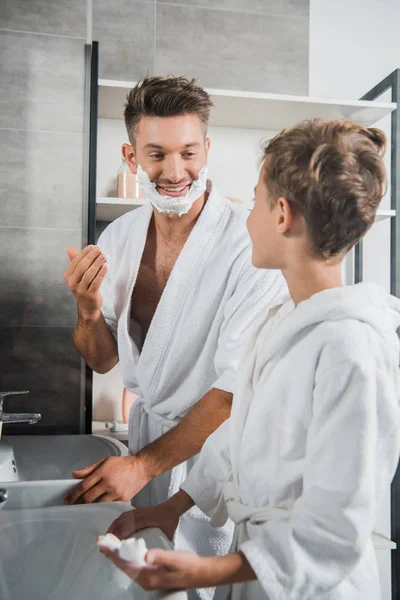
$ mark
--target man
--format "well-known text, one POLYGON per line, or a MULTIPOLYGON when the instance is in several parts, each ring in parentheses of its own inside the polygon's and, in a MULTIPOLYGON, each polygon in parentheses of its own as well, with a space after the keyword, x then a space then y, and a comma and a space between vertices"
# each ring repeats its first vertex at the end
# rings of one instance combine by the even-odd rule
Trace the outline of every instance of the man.
MULTIPOLYGON (((125 388, 140 395, 131 408, 129 432, 130 457, 112 457, 73 473, 76 478, 85 478, 66 498, 67 503, 134 499, 134 506, 160 503, 176 492, 185 479, 205 440, 230 414, 234 381, 244 335, 252 323, 259 318, 285 289, 281 272, 256 270, 251 263, 251 244, 246 228, 247 211, 223 198, 207 178, 207 163, 210 141, 206 136, 211 102, 207 93, 192 81, 179 77, 151 77, 142 81, 129 93, 125 110, 125 120, 130 142, 121 148, 130 170, 136 174, 150 203, 121 217, 108 226, 99 239, 99 246, 67 250, 71 261, 64 278, 78 302, 78 322, 74 335, 74 344, 85 360, 96 372, 105 373, 120 361, 125 388)), ((215 531, 197 508, 182 517, 176 537, 176 547, 194 549, 201 554, 227 552, 231 541, 232 525, 215 531)))

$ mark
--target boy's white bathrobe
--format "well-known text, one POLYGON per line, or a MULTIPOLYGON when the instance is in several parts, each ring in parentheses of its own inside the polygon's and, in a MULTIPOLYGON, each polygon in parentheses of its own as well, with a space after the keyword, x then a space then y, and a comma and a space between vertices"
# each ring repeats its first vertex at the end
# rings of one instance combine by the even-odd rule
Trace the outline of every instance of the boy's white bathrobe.
MULTIPOLYGON (((245 225, 249 212, 221 196, 209 182, 209 198, 174 266, 155 313, 142 348, 139 329, 130 318, 131 298, 145 244, 152 211, 150 204, 130 212, 110 224, 100 237, 98 243, 109 258, 109 270, 101 289, 103 300, 102 312, 118 343, 119 359, 125 386, 140 396, 131 409, 129 432, 130 452, 134 454, 174 426, 204 394, 214 387, 232 393, 243 337, 250 326, 287 287, 280 272, 256 270, 251 263, 251 242, 245 225)), ((228 550, 233 529, 233 525, 217 532, 209 525, 201 511, 195 508, 182 522, 177 534, 177 546, 190 547, 204 554, 228 550)), ((159 503, 178 490, 193 462, 192 460, 154 479, 134 500, 135 507, 159 503)))
POLYGON ((230 419, 208 438, 198 461, 182 487, 218 527, 230 516, 237 525, 237 548, 244 552, 259 581, 233 586, 232 598, 255 600, 315 600, 377 600, 381 597, 375 556, 371 536, 381 500, 388 489, 398 462, 400 445, 399 374, 399 342, 395 331, 400 324, 400 301, 373 284, 362 283, 355 286, 322 291, 295 307, 289 300, 278 310, 271 310, 255 329, 246 360, 240 369, 230 419))

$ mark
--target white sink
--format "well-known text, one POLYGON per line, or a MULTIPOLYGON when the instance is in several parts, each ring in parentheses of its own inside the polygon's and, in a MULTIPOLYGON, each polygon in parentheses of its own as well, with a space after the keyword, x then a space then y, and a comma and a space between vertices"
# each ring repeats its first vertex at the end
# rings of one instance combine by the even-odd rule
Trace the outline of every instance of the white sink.
POLYGON ((0 443, 0 482, 19 480, 63 480, 72 478, 72 471, 89 465, 101 459, 111 456, 123 456, 128 454, 128 448, 116 439, 95 435, 57 435, 41 436, 29 435, 31 436, 4 436, 0 443), (13 451, 17 470, 15 475, 10 467, 10 457, 7 453, 10 447, 13 451), (2 464, 1 456, 5 457, 2 464))
MULTIPOLYGON (((129 504, 117 502, 103 504, 23 510, 0 510, 0 599, 5 600, 121 600, 153 600, 158 599, 183 600, 187 598, 186 592, 145 592, 130 580, 99 552, 96 546, 97 535, 104 534, 111 522, 123 512, 132 508, 129 504)), ((148 547, 172 548, 169 542, 160 529, 147 529, 138 534, 144 538, 148 547)))
POLYGON ((18 479, 16 466, 14 454, 12 446, 5 441, 0 442, 0 481, 17 481, 18 479))
POLYGON ((81 480, 73 479, 66 479, 64 480, 32 481, 18 481, 8 482, 1 484, 8 492, 8 500, 2 510, 43 508, 54 506, 64 506, 64 496, 75 487, 81 480))

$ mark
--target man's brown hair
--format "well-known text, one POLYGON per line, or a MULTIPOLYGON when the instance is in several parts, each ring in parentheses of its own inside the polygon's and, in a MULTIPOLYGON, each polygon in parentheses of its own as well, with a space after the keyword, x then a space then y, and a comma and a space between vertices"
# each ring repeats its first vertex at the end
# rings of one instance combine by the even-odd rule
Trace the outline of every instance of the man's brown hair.
POLYGON ((264 148, 263 166, 264 180, 273 205, 281 197, 286 198, 303 216, 306 222, 314 254, 324 258, 340 257, 347 253, 364 235, 374 222, 377 210, 386 189, 386 172, 383 160, 386 144, 385 134, 379 129, 366 127, 344 119, 329 121, 316 119, 303 122, 278 134, 264 148))
POLYGON ((128 94, 124 113, 125 123, 131 144, 134 145, 140 119, 144 117, 168 117, 189 114, 196 114, 200 119, 204 128, 204 137, 206 134, 210 111, 213 104, 207 92, 196 84, 196 79, 189 79, 182 77, 166 76, 168 77, 154 76, 147 77, 138 83, 128 94))

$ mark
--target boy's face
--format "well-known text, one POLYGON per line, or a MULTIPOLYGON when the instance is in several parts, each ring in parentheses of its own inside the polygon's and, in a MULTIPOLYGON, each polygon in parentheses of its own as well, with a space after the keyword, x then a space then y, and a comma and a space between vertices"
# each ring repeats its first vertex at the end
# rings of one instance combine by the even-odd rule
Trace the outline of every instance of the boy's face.
POLYGON ((260 268, 280 269, 282 266, 283 248, 281 248, 281 235, 279 235, 279 207, 278 203, 272 207, 264 180, 264 168, 262 167, 260 171, 258 182, 254 190, 255 194, 255 204, 247 220, 247 226, 252 242, 252 262, 255 267, 260 268))
POLYGON ((192 113, 173 117, 150 117, 142 118, 139 124, 134 149, 128 144, 123 144, 123 153, 132 172, 136 173, 137 165, 140 165, 154 183, 159 194, 172 197, 185 196, 192 182, 198 178, 198 173, 207 162, 210 139, 204 139, 204 130, 200 118, 192 113))

